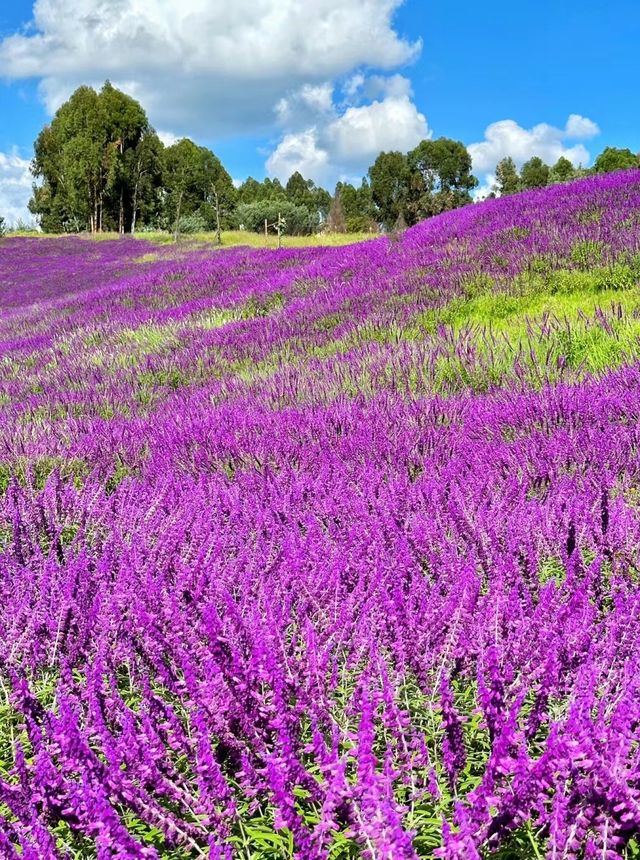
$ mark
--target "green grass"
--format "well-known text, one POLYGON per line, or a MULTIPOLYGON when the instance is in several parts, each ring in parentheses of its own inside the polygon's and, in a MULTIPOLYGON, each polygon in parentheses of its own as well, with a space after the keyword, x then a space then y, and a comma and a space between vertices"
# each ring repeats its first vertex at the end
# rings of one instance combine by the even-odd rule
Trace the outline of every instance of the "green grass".
MULTIPOLYGON (((323 246, 334 247, 348 245, 376 238, 380 234, 370 233, 320 233, 307 236, 296 236, 282 235, 282 248, 297 248, 323 246)), ((140 232, 135 234, 135 238, 149 241, 155 244, 188 247, 196 245, 216 246, 216 232, 207 232, 181 235, 176 244, 172 232, 140 232)), ((278 247, 277 235, 269 235, 266 240, 264 234, 238 230, 236 231, 222 231, 222 247, 239 247, 243 246, 274 249, 278 247)), ((61 234, 46 234, 33 231, 11 231, 6 234, 7 237, 26 237, 59 238, 61 234)), ((93 236, 86 234, 78 234, 83 238, 95 241, 105 241, 117 239, 119 234, 112 232, 104 232, 93 236)), ((156 255, 144 255, 139 262, 145 262, 157 259, 156 255)))

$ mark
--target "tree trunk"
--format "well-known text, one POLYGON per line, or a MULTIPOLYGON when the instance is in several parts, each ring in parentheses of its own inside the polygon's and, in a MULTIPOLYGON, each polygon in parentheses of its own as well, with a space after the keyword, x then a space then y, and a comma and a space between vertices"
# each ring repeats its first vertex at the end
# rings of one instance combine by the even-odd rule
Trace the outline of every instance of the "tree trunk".
POLYGON ((137 215, 137 205, 138 193, 139 179, 137 179, 135 183, 132 201, 132 213, 131 234, 135 235, 137 215))
POLYGON ((216 243, 218 246, 222 246, 221 237, 220 210, 219 205, 219 198, 216 187, 213 186, 214 197, 215 201, 216 223, 216 243))
POLYGON ((176 217, 174 231, 174 241, 178 242, 179 230, 179 222, 180 218, 181 206, 183 195, 183 190, 181 190, 179 195, 177 207, 176 217))
MULTIPOLYGON (((125 230, 124 217, 124 194, 123 179, 121 175, 120 180, 121 189, 120 187, 119 214, 119 234, 120 236, 124 235, 125 230)), ((122 135, 119 144, 120 159, 122 168, 123 157, 124 153, 124 139, 122 135)))
POLYGON ((142 158, 139 157, 137 166, 137 170, 132 201, 132 219, 131 232, 133 236, 135 234, 137 218, 139 189, 142 178, 145 172, 142 165, 142 158))
POLYGON ((120 236, 123 236, 125 231, 124 216, 124 191, 121 186, 119 206, 119 232, 120 236))

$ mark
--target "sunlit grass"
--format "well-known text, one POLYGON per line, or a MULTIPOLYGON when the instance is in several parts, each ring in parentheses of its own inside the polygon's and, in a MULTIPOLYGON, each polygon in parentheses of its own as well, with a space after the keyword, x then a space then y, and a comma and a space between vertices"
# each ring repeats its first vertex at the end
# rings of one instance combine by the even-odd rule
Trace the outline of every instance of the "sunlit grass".
MULTIPOLYGON (((319 233, 305 236, 291 236, 283 233, 280 245, 285 248, 296 248, 326 246, 331 247, 345 246, 380 237, 375 233, 319 233)), ((214 231, 190 234, 181 234, 176 243, 173 233, 163 231, 137 232, 134 238, 148 241, 156 245, 186 247, 201 245, 217 247, 217 235, 214 231)), ((237 230, 221 232, 221 247, 278 248, 278 236, 270 234, 265 238, 264 234, 237 230)), ((46 234, 34 230, 8 232, 7 237, 25 237, 60 238, 58 234, 46 234)), ((79 234, 81 238, 93 241, 112 241, 119 238, 119 234, 114 232, 105 232, 95 235, 79 234)), ((141 256, 137 262, 152 262, 164 257, 154 251, 141 256)))

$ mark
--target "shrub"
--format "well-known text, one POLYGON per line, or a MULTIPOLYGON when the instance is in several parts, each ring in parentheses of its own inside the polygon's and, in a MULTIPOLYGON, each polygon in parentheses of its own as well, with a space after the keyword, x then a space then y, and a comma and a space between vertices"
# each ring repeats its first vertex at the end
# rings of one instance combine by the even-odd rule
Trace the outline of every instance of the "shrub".
POLYGON ((189 234, 204 232, 207 230, 208 226, 206 221, 203 216, 195 212, 194 214, 181 217, 179 221, 179 232, 189 234))
POLYGON ((245 229, 254 232, 260 232, 264 230, 265 218, 268 222, 270 233, 274 232, 273 226, 280 216, 285 220, 286 226, 285 232, 290 235, 308 235, 316 231, 319 225, 319 217, 304 206, 297 205, 283 200, 266 200, 240 205, 237 210, 236 215, 237 224, 243 224, 245 229))

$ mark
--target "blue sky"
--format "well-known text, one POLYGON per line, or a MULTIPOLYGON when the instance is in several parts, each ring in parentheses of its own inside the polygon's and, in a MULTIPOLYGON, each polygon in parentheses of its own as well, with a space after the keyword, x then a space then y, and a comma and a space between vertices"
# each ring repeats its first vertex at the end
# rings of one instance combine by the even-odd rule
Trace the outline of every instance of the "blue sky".
POLYGON ((508 153, 520 162, 537 153, 550 162, 563 153, 576 163, 588 163, 606 144, 640 149, 639 75, 640 9, 636 0, 537 2, 431 3, 420 0, 240 0, 85 0, 38 0, 13 0, 0 6, 0 213, 11 219, 23 214, 30 185, 28 164, 35 135, 63 100, 81 83, 99 85, 106 78, 139 98, 166 142, 186 134, 214 149, 235 179, 270 174, 285 178, 295 168, 330 187, 337 179, 361 177, 379 149, 409 149, 425 136, 450 136, 469 144, 481 184, 488 186, 497 159, 508 153))

